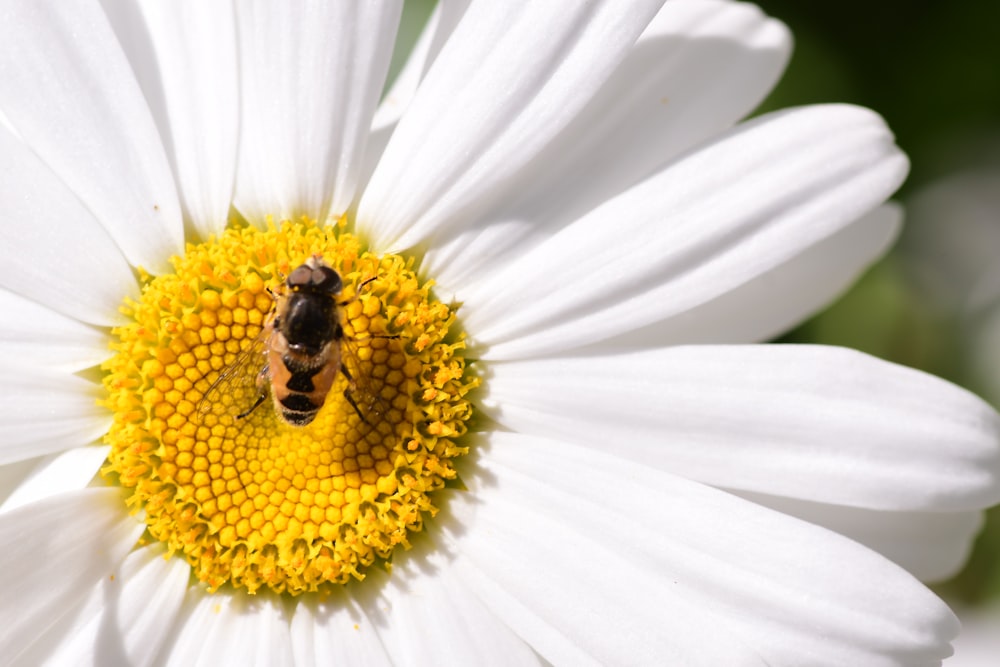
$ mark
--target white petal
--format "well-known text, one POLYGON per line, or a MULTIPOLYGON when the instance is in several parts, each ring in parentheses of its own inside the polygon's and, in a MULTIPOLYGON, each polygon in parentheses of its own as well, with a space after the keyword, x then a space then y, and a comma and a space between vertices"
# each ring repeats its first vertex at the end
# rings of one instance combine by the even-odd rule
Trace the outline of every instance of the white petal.
POLYGON ((359 204, 358 225, 380 251, 400 250, 427 239, 436 229, 476 217, 476 211, 503 195, 504 185, 570 121, 624 57, 662 2, 655 0, 640 0, 624 6, 622 2, 566 3, 473 3, 449 38, 399 124, 359 204))
MULTIPOLYGON (((648 664, 765 665, 715 617, 709 605, 692 604, 687 598, 672 591, 668 579, 640 568, 598 539, 592 539, 565 521, 565 517, 552 508, 528 510, 477 491, 476 498, 488 505, 467 515, 468 535, 456 545, 457 558, 450 567, 490 610, 551 664, 564 665, 648 664)), ((504 486, 509 492, 524 493, 523 488, 504 486)))
MULTIPOLYGON (((365 614, 363 606, 354 603, 343 591, 337 590, 328 599, 321 601, 309 597, 297 603, 291 623, 290 634, 295 666, 300 667, 330 665, 364 665, 373 667, 392 664, 379 636, 376 624, 365 614)), ((365 581, 359 588, 366 588, 365 581)))
POLYGON ((7 464, 0 464, 0 510, 4 507, 11 495, 16 492, 20 485, 32 476, 37 467, 43 462, 49 459, 49 457, 40 457, 33 459, 26 459, 7 464))
MULTIPOLYGON (((467 480, 474 498, 455 507, 467 534, 456 538, 460 564, 471 563, 479 575, 460 569, 480 591, 492 593, 491 602, 517 632, 536 619, 519 617, 502 600, 513 598, 602 661, 676 665, 678 654, 700 664, 736 664, 736 656, 766 664, 895 665, 935 664, 949 652, 948 642, 958 631, 957 622, 944 604, 902 569, 853 541, 722 492, 608 456, 563 443, 496 432, 479 460, 480 478, 467 480)), ((548 660, 560 663, 562 657, 533 642, 533 646, 548 660)))
POLYGON ((108 430, 111 420, 110 413, 96 403, 103 390, 100 386, 71 374, 20 367, 0 367, 0 385, 18 388, 0 403, 0 464, 88 445, 108 430))
POLYGON ((189 594, 181 613, 184 622, 174 640, 166 642, 158 663, 183 666, 252 665, 280 667, 293 664, 288 621, 280 600, 265 593, 250 597, 241 591, 233 594, 189 594))
POLYGON ((786 27, 766 17, 753 5, 710 0, 675 0, 666 3, 610 78, 566 128, 536 157, 519 179, 517 190, 481 219, 464 224, 452 240, 436 239, 421 267, 447 292, 454 292, 467 281, 508 262, 576 218, 648 176, 676 156, 729 127, 752 110, 762 100, 783 70, 792 44, 786 27), (502 226, 502 233, 489 233, 492 226, 502 226))
POLYGON ((902 208, 892 203, 887 203, 800 252, 786 262, 756 276, 709 301, 655 323, 594 344, 594 352, 637 347, 661 347, 667 345, 762 342, 780 335, 831 303, 856 281, 858 277, 889 249, 899 233, 902 221, 902 208))
POLYGON ((467 9, 472 0, 443 0, 436 4, 424 28, 409 54, 403 66, 382 99, 373 118, 373 131, 394 127, 413 98, 424 76, 467 9))
POLYGON ((385 621, 379 628, 396 665, 515 665, 541 664, 539 659, 527 644, 485 606, 451 570, 451 561, 438 551, 418 562, 409 557, 401 567, 394 566, 391 578, 386 576, 379 599, 387 610, 385 621))
POLYGON ((97 365, 112 354, 108 346, 107 332, 85 324, 76 319, 62 315, 36 302, 4 289, 0 288, 0 312, 4 313, 4 322, 0 330, 0 366, 19 362, 24 365, 49 368, 54 370, 77 371, 97 365))
MULTIPOLYGON (((107 325, 121 322, 122 316, 118 311, 125 296, 138 297, 138 288, 131 270, 114 241, 83 205, 36 155, 4 127, 0 126, 0 201, 3 206, 0 230, 0 286, 71 318, 92 324, 107 325)), ((10 330, 16 330, 18 324, 11 324, 10 330)))
POLYGON ((745 492, 740 492, 741 497, 838 532, 877 551, 906 569, 921 581, 930 582, 943 581, 957 574, 968 558, 974 541, 983 526, 982 512, 891 512, 833 505, 745 492))
POLYGON ((10 495, 0 506, 0 512, 5 512, 56 495, 84 488, 93 481, 107 457, 110 447, 106 446, 85 446, 31 460, 31 468, 13 484, 10 495))
MULTIPOLYGON (((423 31, 411 50, 405 63, 385 94, 374 114, 364 157, 364 162, 358 184, 359 191, 364 191, 400 118, 409 106, 427 70, 463 15, 471 0, 443 0, 435 5, 423 31)), ((406 25, 408 6, 404 4, 404 12, 400 29, 406 25)), ((397 34, 397 46, 400 39, 397 34)))
POLYGON ((5 3, 5 13, 0 25, 0 108, 29 145, 73 191, 113 237, 130 262, 158 273, 167 269, 169 256, 183 250, 183 230, 176 192, 166 156, 148 108, 127 61, 98 3, 90 0, 68 3, 51 0, 13 0, 5 3))
POLYGON ((236 186, 236 206, 247 219, 262 225, 265 215, 293 219, 303 214, 320 221, 343 214, 354 199, 372 117, 385 80, 402 3, 395 0, 375 3, 310 2, 298 4, 293 12, 280 3, 237 3, 240 56, 242 113, 240 147, 236 186))
POLYGON ((693 346, 634 352, 618 356, 567 358, 491 365, 489 412, 512 430, 557 436, 716 486, 873 509, 920 511, 959 511, 980 509, 1000 501, 1000 415, 975 395, 930 375, 842 348, 798 345, 763 345, 755 346, 693 346))
POLYGON ((179 558, 164 560, 161 548, 146 548, 131 552, 114 575, 99 582, 75 612, 66 615, 19 658, 26 664, 75 665, 80 666, 125 665, 136 666, 152 664, 163 641, 174 623, 186 590, 190 568, 179 558))
POLYGON ((176 621, 188 588, 191 567, 179 557, 165 558, 158 546, 134 552, 123 566, 121 573, 116 579, 117 589, 116 603, 108 611, 115 614, 114 622, 119 631, 115 634, 129 660, 129 664, 153 664, 163 642, 176 621))
POLYGON ((185 217, 203 238, 224 228, 228 217, 234 182, 239 121, 239 97, 233 8, 229 2, 169 3, 147 0, 138 3, 119 0, 104 0, 108 16, 136 75, 160 132, 180 194, 180 201, 185 217))
POLYGON ((0 606, 0 624, 5 630, 0 636, 0 654, 8 660, 14 659, 85 598, 95 584, 114 574, 146 526, 129 515, 120 491, 112 488, 91 488, 65 494, 0 515, 0 544, 4 545, 0 582, 6 602, 0 606))
POLYGON ((817 106, 763 116, 738 128, 568 226, 500 271, 460 291, 465 326, 488 359, 520 358, 564 350, 600 340, 682 313, 721 295, 786 262, 881 204, 902 180, 909 166, 880 118, 867 110, 848 106, 817 106))

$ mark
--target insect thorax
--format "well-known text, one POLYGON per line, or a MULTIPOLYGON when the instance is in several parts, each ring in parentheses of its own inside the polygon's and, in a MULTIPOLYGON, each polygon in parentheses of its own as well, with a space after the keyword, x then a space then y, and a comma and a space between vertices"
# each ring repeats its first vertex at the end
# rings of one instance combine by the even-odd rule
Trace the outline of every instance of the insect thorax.
POLYGON ((288 301, 279 325, 280 330, 291 348, 309 355, 316 355, 329 343, 340 339, 343 335, 337 314, 335 301, 329 296, 310 293, 293 293, 287 297, 288 301))

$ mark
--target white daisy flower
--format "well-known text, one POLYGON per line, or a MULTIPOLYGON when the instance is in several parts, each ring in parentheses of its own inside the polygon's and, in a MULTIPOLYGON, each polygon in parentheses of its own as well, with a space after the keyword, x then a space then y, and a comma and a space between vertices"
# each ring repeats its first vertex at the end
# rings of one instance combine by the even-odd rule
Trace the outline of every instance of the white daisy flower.
POLYGON ((846 105, 795 109, 739 124, 778 78, 791 46, 786 29, 749 5, 709 0, 561 3, 442 3, 391 91, 379 102, 401 8, 398 3, 186 3, 5 0, 0 28, 0 201, 4 218, 0 268, 5 399, 0 403, 2 656, 23 664, 936 664, 947 654, 958 625, 948 608, 919 582, 952 574, 963 559, 984 507, 1000 500, 997 414, 975 396, 925 374, 831 347, 755 345, 820 308, 887 247, 899 227, 900 211, 884 203, 904 178, 908 164, 878 115, 846 105), (316 350, 342 350, 348 379, 335 364, 326 400, 291 381, 309 379, 277 346, 292 335, 286 308, 302 285, 339 318, 316 350), (300 284, 293 270, 316 254, 340 274, 344 293, 300 284), (259 386, 230 371, 259 347, 278 350, 259 386), (287 425, 279 416, 288 395, 322 407, 308 426, 287 425))

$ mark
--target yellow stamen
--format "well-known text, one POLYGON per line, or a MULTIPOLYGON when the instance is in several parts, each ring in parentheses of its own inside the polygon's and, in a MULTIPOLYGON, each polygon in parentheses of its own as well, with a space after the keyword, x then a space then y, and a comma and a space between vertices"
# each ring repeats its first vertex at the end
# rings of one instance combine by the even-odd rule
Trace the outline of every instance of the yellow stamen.
POLYGON ((410 262, 397 255, 373 256, 351 235, 305 222, 266 229, 228 229, 220 238, 187 247, 185 257, 172 259, 174 274, 143 277, 142 299, 125 304, 131 322, 114 330, 114 357, 104 364, 107 407, 115 413, 106 441, 113 446, 104 476, 132 490, 129 505, 145 512, 149 535, 185 558, 211 591, 226 583, 254 592, 263 586, 293 595, 364 577, 365 568, 390 557, 396 545, 409 546, 407 533, 421 529, 424 515, 437 512, 429 494, 456 476, 451 459, 467 452, 458 442, 473 411, 465 395, 478 381, 466 375, 463 336, 452 331, 455 313, 429 296, 430 284, 420 284, 410 262), (361 402, 362 418, 342 395, 349 381, 341 374, 312 425, 291 427, 278 418, 269 400, 242 418, 255 378, 227 392, 206 393, 220 375, 259 337, 274 303, 270 294, 296 266, 318 253, 343 277, 345 288, 342 318, 358 386, 370 389, 371 400, 361 402), (374 277, 358 295, 354 286, 374 277))

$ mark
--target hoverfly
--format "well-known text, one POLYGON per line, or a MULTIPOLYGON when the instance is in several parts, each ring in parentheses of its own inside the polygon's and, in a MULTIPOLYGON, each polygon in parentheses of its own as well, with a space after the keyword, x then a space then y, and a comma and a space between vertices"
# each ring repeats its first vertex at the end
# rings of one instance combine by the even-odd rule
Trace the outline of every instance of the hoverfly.
MULTIPOLYGON (((275 303, 259 335, 219 376, 206 392, 198 407, 198 415, 232 413, 238 420, 247 417, 270 395, 277 416, 288 425, 300 427, 310 424, 324 404, 339 373, 349 381, 343 395, 363 421, 368 421, 355 395, 362 393, 366 410, 379 409, 379 397, 368 386, 367 378, 360 377, 361 368, 350 349, 351 342, 342 327, 340 309, 352 301, 338 301, 343 285, 340 275, 318 255, 314 255, 289 274, 281 288, 272 292, 275 303), (347 359, 353 360, 354 375, 345 364, 347 359)), ((375 278, 371 278, 358 285, 359 290, 375 278)), ((389 335, 377 335, 381 338, 397 338, 389 335)))

